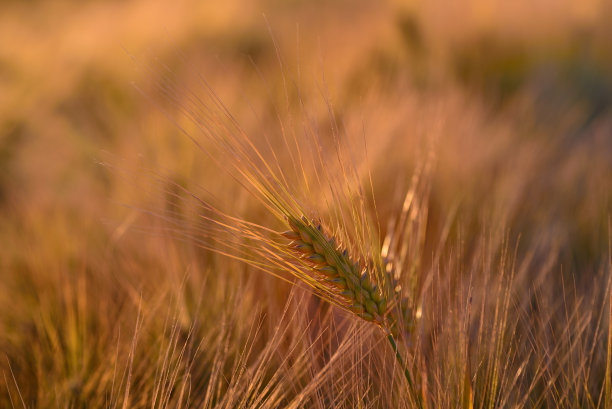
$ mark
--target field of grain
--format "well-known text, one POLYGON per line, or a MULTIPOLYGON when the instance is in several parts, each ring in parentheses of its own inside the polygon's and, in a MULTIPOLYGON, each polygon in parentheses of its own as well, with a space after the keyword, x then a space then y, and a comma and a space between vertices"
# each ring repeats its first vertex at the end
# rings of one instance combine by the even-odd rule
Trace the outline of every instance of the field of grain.
POLYGON ((612 6, 601 0, 469 1, 230 0, 222 2, 186 0, 72 1, 6 1, 0 6, 0 408, 612 408, 612 288, 612 6))

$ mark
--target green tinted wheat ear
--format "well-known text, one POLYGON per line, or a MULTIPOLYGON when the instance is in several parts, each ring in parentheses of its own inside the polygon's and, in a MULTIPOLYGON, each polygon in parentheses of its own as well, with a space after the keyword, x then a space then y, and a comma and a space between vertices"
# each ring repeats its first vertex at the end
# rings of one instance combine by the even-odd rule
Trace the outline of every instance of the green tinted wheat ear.
POLYGON ((377 286, 372 280, 373 272, 366 264, 351 258, 347 250, 342 248, 333 237, 329 237, 324 233, 320 224, 310 221, 305 216, 300 219, 288 217, 287 222, 291 229, 282 235, 292 241, 288 246, 294 254, 306 263, 308 267, 318 275, 317 281, 333 299, 336 303, 344 307, 362 319, 377 324, 385 333, 394 351, 396 358, 403 370, 411 391, 415 395, 417 406, 423 408, 422 398, 416 391, 410 372, 398 350, 395 339, 397 335, 397 322, 387 314, 387 300, 383 286, 377 286))
POLYGON ((308 221, 304 216, 302 219, 289 218, 288 223, 291 229, 283 234, 286 238, 292 240, 289 246, 298 257, 305 261, 318 275, 318 281, 331 293, 340 298, 340 304, 364 320, 374 322, 382 327, 385 327, 385 316, 387 305, 382 289, 372 282, 371 271, 361 262, 350 257, 347 250, 341 248, 333 237, 329 237, 324 233, 320 224, 308 221))

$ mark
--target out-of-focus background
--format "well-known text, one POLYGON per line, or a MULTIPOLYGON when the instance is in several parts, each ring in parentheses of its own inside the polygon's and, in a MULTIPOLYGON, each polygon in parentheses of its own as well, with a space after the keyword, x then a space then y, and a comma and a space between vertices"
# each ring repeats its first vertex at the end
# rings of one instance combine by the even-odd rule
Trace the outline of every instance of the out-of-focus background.
MULTIPOLYGON (((274 112, 297 88, 314 118, 325 128, 328 100, 347 134, 366 135, 377 202, 382 218, 397 210, 416 167, 432 149, 437 155, 429 206, 434 231, 455 210, 464 230, 456 234, 469 245, 470 233, 492 227, 519 239, 520 252, 543 258, 556 251, 563 269, 582 276, 597 273, 607 256, 609 215, 612 209, 612 21, 612 4, 602 0, 488 1, 484 0, 384 1, 283 1, 279 0, 177 1, 32 1, 2 1, 0 11, 0 281, 0 365, 16 398, 9 365, 23 393, 41 405, 77 390, 95 394, 94 379, 102 385, 107 373, 91 376, 106 350, 85 349, 85 337, 103 344, 115 345, 114 325, 121 322, 127 304, 152 287, 167 285, 167 276, 183 277, 190 263, 168 254, 168 242, 151 235, 131 235, 130 226, 141 216, 123 205, 153 201, 162 208, 164 198, 151 198, 98 162, 109 161, 152 168, 188 186, 202 186, 238 207, 243 193, 227 183, 166 115, 174 107, 150 91, 165 72, 196 89, 204 77, 252 136, 278 126, 274 112), (85 304, 98 311, 103 307, 106 323, 81 316, 85 304), (60 317, 69 320, 64 331, 52 329, 60 317), (69 360, 54 362, 52 356, 60 349, 69 360), (108 288, 129 287, 121 297, 108 288)), ((9 402, 3 389, 0 403, 9 402)))
MULTIPOLYGON (((397 155, 410 156, 420 140, 436 137, 441 145, 440 202, 460 192, 469 200, 479 193, 486 202, 506 188, 490 180, 501 177, 505 183, 525 185, 525 197, 499 198, 499 202, 520 201, 524 208, 516 229, 546 228, 577 257, 593 257, 599 250, 595 239, 605 237, 605 222, 610 205, 612 152, 609 115, 612 101, 612 34, 608 22, 612 8, 603 1, 587 0, 573 1, 499 2, 474 0, 450 2, 287 1, 167 2, 160 1, 90 2, 3 2, 0 29, 0 192, 5 250, 16 240, 9 231, 68 219, 70 228, 97 231, 101 217, 115 206, 109 200, 113 184, 97 163, 103 150, 124 157, 146 153, 164 167, 184 166, 194 147, 179 138, 159 110, 132 86, 154 81, 159 70, 146 70, 152 59, 187 80, 200 72, 237 113, 249 104, 262 105, 283 86, 274 41, 291 79, 316 99, 323 93, 312 84, 324 81, 338 115, 348 122, 364 122, 367 135, 381 133, 381 144, 392 134, 395 141, 405 141, 397 155)), ((396 174, 390 166, 374 174, 381 178, 380 189, 395 187, 388 176, 396 174)), ((181 170, 186 178, 191 177, 189 168, 181 170)))

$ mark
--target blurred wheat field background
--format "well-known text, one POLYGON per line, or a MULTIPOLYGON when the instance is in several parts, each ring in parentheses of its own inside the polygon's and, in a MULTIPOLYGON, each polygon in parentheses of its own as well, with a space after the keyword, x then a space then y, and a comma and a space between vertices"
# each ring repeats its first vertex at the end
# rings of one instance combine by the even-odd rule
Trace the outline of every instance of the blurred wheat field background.
POLYGON ((2 2, 0 12, 0 407, 353 408, 612 408, 611 244, 612 178, 612 6, 603 1, 330 1, 133 1, 44 2, 2 2), (304 259, 329 254, 333 248, 296 247, 276 234, 293 228, 294 245, 303 229, 316 241, 318 222, 324 239, 337 238, 374 283, 389 280, 389 303, 380 321, 348 308, 307 280, 316 269, 304 259), (275 186, 273 200, 285 199, 301 225, 294 227, 263 198, 262 186, 275 186), (398 356, 385 337, 392 332, 398 356))

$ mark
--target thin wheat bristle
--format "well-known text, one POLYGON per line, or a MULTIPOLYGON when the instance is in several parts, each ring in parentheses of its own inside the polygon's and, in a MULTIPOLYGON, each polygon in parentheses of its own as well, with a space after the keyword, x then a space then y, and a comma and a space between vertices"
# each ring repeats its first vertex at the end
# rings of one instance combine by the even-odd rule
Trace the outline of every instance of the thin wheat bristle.
POLYGON ((300 220, 295 218, 287 219, 291 230, 281 234, 292 241, 289 246, 301 259, 307 261, 310 266, 319 276, 320 281, 324 283, 332 293, 342 298, 341 304, 361 318, 384 326, 387 303, 381 289, 372 280, 371 272, 363 262, 352 260, 347 250, 340 247, 334 237, 328 237, 323 231, 321 224, 310 221, 304 217, 300 220))

